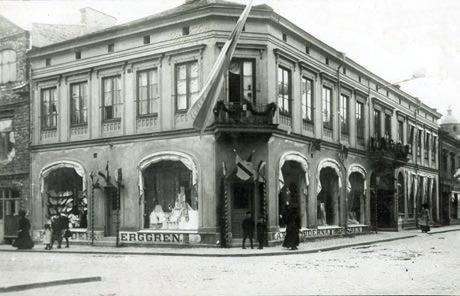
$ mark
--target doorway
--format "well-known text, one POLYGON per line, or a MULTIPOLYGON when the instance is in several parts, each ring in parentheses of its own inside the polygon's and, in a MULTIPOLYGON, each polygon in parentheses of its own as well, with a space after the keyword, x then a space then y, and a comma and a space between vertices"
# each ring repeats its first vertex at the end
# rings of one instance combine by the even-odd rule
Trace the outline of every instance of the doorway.
POLYGON ((231 202, 232 200, 231 220, 232 232, 233 238, 242 238, 243 235, 242 230, 242 223, 245 218, 247 212, 250 212, 254 220, 255 215, 254 200, 254 184, 251 182, 239 182, 231 184, 231 202))
POLYGON ((338 176, 336 172, 333 168, 329 167, 321 168, 320 174, 321 190, 318 196, 317 209, 318 226, 333 225, 339 225, 339 189, 338 176))
POLYGON ((117 196, 117 187, 105 187, 106 197, 106 211, 105 236, 117 236, 117 215, 119 215, 119 204, 117 196))

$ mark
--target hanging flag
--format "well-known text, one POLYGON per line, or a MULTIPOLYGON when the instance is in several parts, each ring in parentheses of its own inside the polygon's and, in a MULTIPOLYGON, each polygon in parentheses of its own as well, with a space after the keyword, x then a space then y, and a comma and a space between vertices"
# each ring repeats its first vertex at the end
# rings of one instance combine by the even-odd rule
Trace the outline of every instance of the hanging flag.
POLYGON ((208 124, 212 113, 212 110, 217 100, 217 98, 222 88, 224 73, 228 68, 233 54, 236 48, 237 43, 251 9, 253 0, 249 0, 249 2, 238 20, 234 29, 228 38, 221 51, 202 90, 200 92, 196 101, 188 112, 188 116, 193 119, 193 127, 200 132, 200 136, 202 135, 204 130, 208 124))
POLYGON ((235 149, 234 151, 236 155, 235 160, 237 170, 236 175, 238 178, 244 181, 254 177, 256 174, 252 162, 250 161, 252 158, 252 151, 250 157, 246 161, 242 159, 241 158, 237 153, 235 149))

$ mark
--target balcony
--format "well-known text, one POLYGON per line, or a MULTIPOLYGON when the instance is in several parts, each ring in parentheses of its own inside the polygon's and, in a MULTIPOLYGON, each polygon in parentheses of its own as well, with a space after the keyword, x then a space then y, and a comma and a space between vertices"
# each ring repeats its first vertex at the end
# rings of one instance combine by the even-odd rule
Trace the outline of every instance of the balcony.
POLYGON ((400 142, 396 143, 392 140, 386 137, 377 138, 371 137, 369 143, 368 151, 369 157, 374 164, 375 167, 383 169, 387 167, 393 169, 402 166, 408 162, 409 149, 409 145, 404 145, 400 142))
POLYGON ((274 116, 277 108, 275 103, 265 104, 251 104, 250 102, 238 103, 225 103, 222 101, 218 101, 214 109, 215 121, 215 126, 218 131, 235 132, 254 132, 271 133, 277 126, 274 122, 274 116))

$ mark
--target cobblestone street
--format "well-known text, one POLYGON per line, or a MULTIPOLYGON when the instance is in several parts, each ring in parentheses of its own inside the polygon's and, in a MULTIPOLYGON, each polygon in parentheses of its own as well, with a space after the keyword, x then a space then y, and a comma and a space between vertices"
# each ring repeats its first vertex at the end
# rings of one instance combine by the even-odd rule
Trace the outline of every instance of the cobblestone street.
POLYGON ((334 251, 309 254, 269 256, 241 258, 211 258, 151 256, 38 253, 0 253, 0 272, 2 276, 2 285, 8 285, 89 276, 102 276, 101 282, 34 289, 17 293, 13 295, 62 295, 63 291, 68 295, 152 295, 161 293, 163 295, 276 295, 327 294, 458 294, 460 274, 454 272, 460 269, 460 252, 457 247, 460 243, 460 231, 426 235, 420 235, 414 238, 343 249, 334 251))

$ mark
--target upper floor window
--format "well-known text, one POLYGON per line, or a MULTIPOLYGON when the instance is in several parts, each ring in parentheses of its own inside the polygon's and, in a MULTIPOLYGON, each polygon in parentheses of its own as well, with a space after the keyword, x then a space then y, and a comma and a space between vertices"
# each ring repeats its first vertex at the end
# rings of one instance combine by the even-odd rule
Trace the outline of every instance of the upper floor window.
POLYGON ((12 50, 2 50, 4 51, 0 51, 0 83, 3 83, 12 82, 16 80, 16 52, 12 50))
POLYGON ((341 132, 344 134, 348 134, 349 132, 348 115, 349 101, 349 97, 343 94, 341 94, 340 99, 340 116, 341 132))
POLYGON ((302 104, 302 118, 303 120, 308 122, 313 123, 313 81, 304 77, 302 77, 302 98, 301 96, 302 104))
POLYGON ((356 116, 357 134, 357 138, 359 139, 363 139, 364 137, 364 104, 361 102, 356 102, 356 116))
POLYGON ((451 174, 455 174, 456 170, 456 159, 455 154, 451 154, 451 174))
POLYGON ((235 59, 231 61, 231 63, 228 72, 229 98, 229 102, 238 103, 245 101, 255 103, 255 64, 254 60, 245 60, 235 59))
POLYGON ((430 134, 426 133, 425 132, 425 136, 424 157, 427 161, 428 160, 428 156, 430 140, 430 134))
POLYGON ((143 44, 150 44, 150 35, 147 35, 143 37, 143 44))
POLYGON ((41 89, 41 123, 42 129, 53 129, 57 128, 57 104, 56 91, 56 87, 51 87, 53 88, 41 89))
POLYGON ((175 69, 175 73, 176 107, 176 112, 184 112, 188 110, 195 102, 199 93, 198 61, 185 62, 187 63, 176 64, 175 69))
POLYGON ((408 141, 409 149, 409 154, 412 154, 412 151, 414 143, 415 127, 411 125, 408 125, 410 129, 409 137, 408 141))
POLYGON ((436 136, 432 136, 432 148, 431 153, 432 161, 434 162, 436 161, 437 145, 437 138, 436 136))
POLYGON ((443 171, 447 173, 448 171, 448 152, 444 150, 443 149, 442 157, 442 161, 443 171))
POLYGON ((279 66, 278 69, 278 105, 281 113, 284 114, 289 115, 291 112, 291 71, 283 67, 279 66))
POLYGON ((398 120, 398 140, 400 143, 404 143, 404 131, 403 133, 404 129, 404 122, 400 120, 398 120))
POLYGON ((87 124, 87 95, 88 97, 87 89, 87 82, 83 82, 79 83, 71 84, 71 125, 87 124))
POLYGON ((106 121, 106 120, 121 119, 122 115, 122 105, 120 85, 120 76, 113 76, 104 78, 103 79, 103 103, 102 101, 103 109, 103 120, 106 121))
POLYGON ((0 160, 3 160, 8 158, 8 154, 10 153, 13 147, 12 139, 11 141, 12 131, 12 119, 8 118, 6 119, 0 119, 0 160))
POLYGON ((421 153, 422 139, 422 130, 418 130, 417 135, 417 157, 421 157, 421 153))
POLYGON ((323 127, 325 128, 332 129, 332 113, 331 115, 332 107, 332 99, 331 101, 332 93, 332 89, 328 87, 324 86, 323 85, 322 92, 322 107, 323 127))
POLYGON ((374 137, 376 138, 380 138, 381 132, 381 111, 374 109, 374 137))
POLYGON ((392 132, 391 123, 392 116, 389 114, 385 114, 385 131, 384 133, 385 137, 389 138, 389 140, 392 136, 392 132))
POLYGON ((158 75, 158 71, 156 67, 155 69, 151 69, 137 72, 137 84, 138 88, 137 92, 138 98, 137 112, 138 116, 149 115, 157 115, 159 106, 159 92, 158 75))
POLYGON ((111 43, 107 45, 107 49, 108 53, 110 53, 114 52, 114 43, 111 43))
POLYGON ((183 27, 182 28, 182 35, 185 36, 190 34, 190 28, 189 26, 185 26, 183 27))

